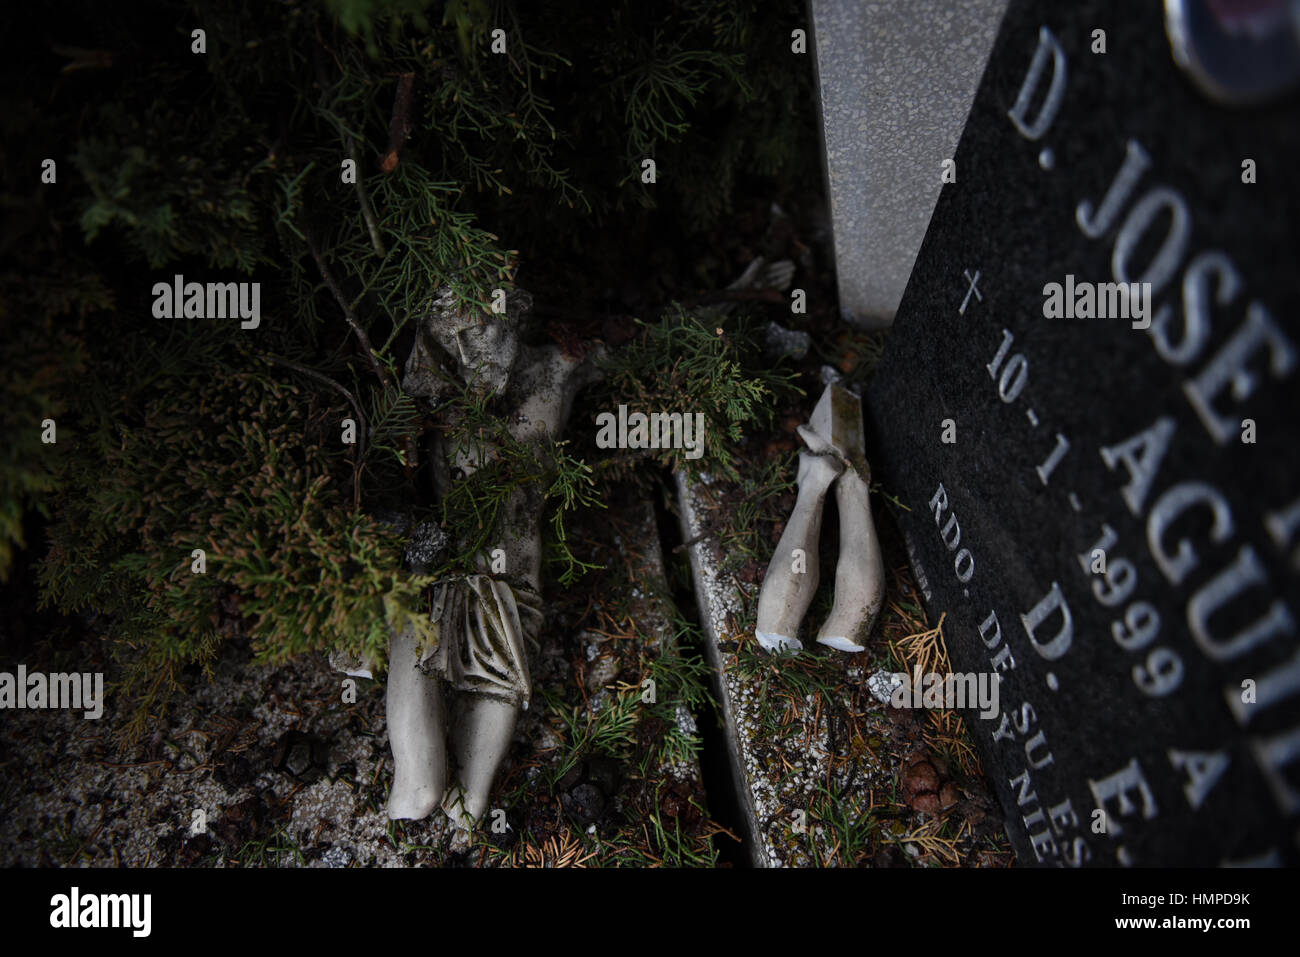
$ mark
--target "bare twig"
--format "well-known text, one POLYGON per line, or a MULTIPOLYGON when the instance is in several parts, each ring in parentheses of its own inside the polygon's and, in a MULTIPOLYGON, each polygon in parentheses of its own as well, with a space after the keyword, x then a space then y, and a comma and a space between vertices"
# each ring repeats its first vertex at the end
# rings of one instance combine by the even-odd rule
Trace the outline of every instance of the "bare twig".
POLYGON ((354 143, 349 139, 349 155, 356 170, 355 186, 357 191, 362 214, 365 221, 374 250, 381 257, 385 255, 385 250, 380 237, 376 221, 364 183, 364 178, 361 174, 354 143))
POLYGON ((395 388, 371 344, 367 334, 358 321, 337 282, 325 263, 313 239, 307 236, 308 245, 320 274, 341 308, 347 321, 363 348, 370 361, 372 369, 385 389, 395 388))

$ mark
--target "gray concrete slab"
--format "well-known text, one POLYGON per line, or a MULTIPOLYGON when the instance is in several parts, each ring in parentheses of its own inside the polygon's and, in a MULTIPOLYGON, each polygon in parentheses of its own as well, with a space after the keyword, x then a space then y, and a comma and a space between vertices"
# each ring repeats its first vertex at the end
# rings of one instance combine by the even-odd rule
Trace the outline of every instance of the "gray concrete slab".
POLYGON ((841 310, 846 320, 864 329, 888 326, 901 299, 941 188, 942 160, 953 157, 1007 0, 873 0, 809 0, 821 107, 827 185, 834 236, 841 310))

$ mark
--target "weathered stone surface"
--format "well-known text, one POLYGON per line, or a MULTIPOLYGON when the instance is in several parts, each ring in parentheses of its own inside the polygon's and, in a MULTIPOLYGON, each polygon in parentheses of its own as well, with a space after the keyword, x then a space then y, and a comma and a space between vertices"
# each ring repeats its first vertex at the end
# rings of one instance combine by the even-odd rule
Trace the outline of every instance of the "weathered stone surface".
POLYGON ((849 321, 864 327, 888 326, 899 303, 941 188, 941 160, 953 156, 1006 0, 926 0, 843 3, 838 0, 811 0, 826 163, 841 310, 849 321))

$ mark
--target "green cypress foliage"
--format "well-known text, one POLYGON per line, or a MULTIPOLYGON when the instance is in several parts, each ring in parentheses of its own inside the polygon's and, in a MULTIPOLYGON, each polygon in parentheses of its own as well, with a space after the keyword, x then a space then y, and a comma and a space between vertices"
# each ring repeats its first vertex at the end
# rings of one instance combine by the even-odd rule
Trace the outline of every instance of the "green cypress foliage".
MULTIPOLYGON (((488 310, 493 290, 521 283, 560 312, 589 310, 620 277, 647 272, 644 250, 671 234, 697 249, 728 213, 738 182, 747 177, 817 177, 816 136, 793 101, 811 95, 809 62, 788 52, 789 28, 803 23, 801 3, 613 2, 514 3, 484 0, 195 0, 191 3, 23 5, 12 31, 52 47, 3 66, 0 254, 0 406, 6 443, 0 458, 0 578, 23 547, 38 551, 42 603, 69 613, 95 611, 124 667, 124 687, 139 707, 130 733, 139 734, 190 665, 211 666, 225 639, 246 633, 262 661, 339 648, 384 659, 388 627, 423 621, 426 587, 435 576, 469 566, 511 488, 533 482, 545 500, 556 578, 571 585, 587 567, 566 534, 566 515, 599 505, 604 470, 586 446, 558 444, 540 461, 508 441, 497 406, 459 390, 437 407, 398 391, 415 325, 447 285, 466 308, 488 310), (193 281, 260 281, 262 325, 243 331, 237 319, 153 319, 149 289, 179 273, 193 281), (495 434, 501 452, 435 504, 420 471, 427 438, 451 422, 495 434), (373 516, 383 506, 440 520, 456 544, 443 566, 422 577, 402 569, 402 536, 373 516), (354 418, 361 434, 355 446, 340 440, 343 419, 354 418), (28 541, 24 529, 36 517, 46 522, 44 541, 28 541), (40 183, 41 161, 58 160, 57 183, 40 183), (657 161, 659 182, 640 182, 642 159, 657 161), (57 420, 57 444, 42 444, 40 422, 57 420), (206 53, 190 52, 193 29, 206 31, 206 53), (504 30, 505 53, 491 53, 494 30, 504 30), (204 572, 192 571, 194 549, 207 554, 204 572)), ((676 407, 696 403, 722 442, 737 441, 785 380, 760 373, 749 331, 720 343, 671 311, 610 367, 616 386, 650 403, 662 397, 634 383, 660 376, 676 407)), ((530 342, 591 337, 581 323, 532 319, 519 333, 530 342)))

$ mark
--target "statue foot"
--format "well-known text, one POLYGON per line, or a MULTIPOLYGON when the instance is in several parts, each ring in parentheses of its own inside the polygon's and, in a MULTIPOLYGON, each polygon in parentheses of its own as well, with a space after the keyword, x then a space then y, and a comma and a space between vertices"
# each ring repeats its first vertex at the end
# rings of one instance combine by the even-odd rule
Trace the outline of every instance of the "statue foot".
POLYGON ((471 826, 479 821, 488 810, 494 778, 508 751, 518 709, 512 703, 489 697, 475 696, 465 702, 464 711, 453 734, 459 768, 458 782, 444 803, 444 811, 458 824, 468 822, 471 826))
POLYGON ((464 792, 457 783, 448 788, 441 804, 441 808, 448 819, 457 830, 468 829, 472 828, 476 819, 470 816, 464 805, 464 792))
POLYGON ((387 814, 390 820, 406 819, 419 820, 428 817, 440 804, 442 797, 442 789, 440 784, 428 780, 422 781, 413 780, 395 771, 393 784, 387 807, 387 814))

